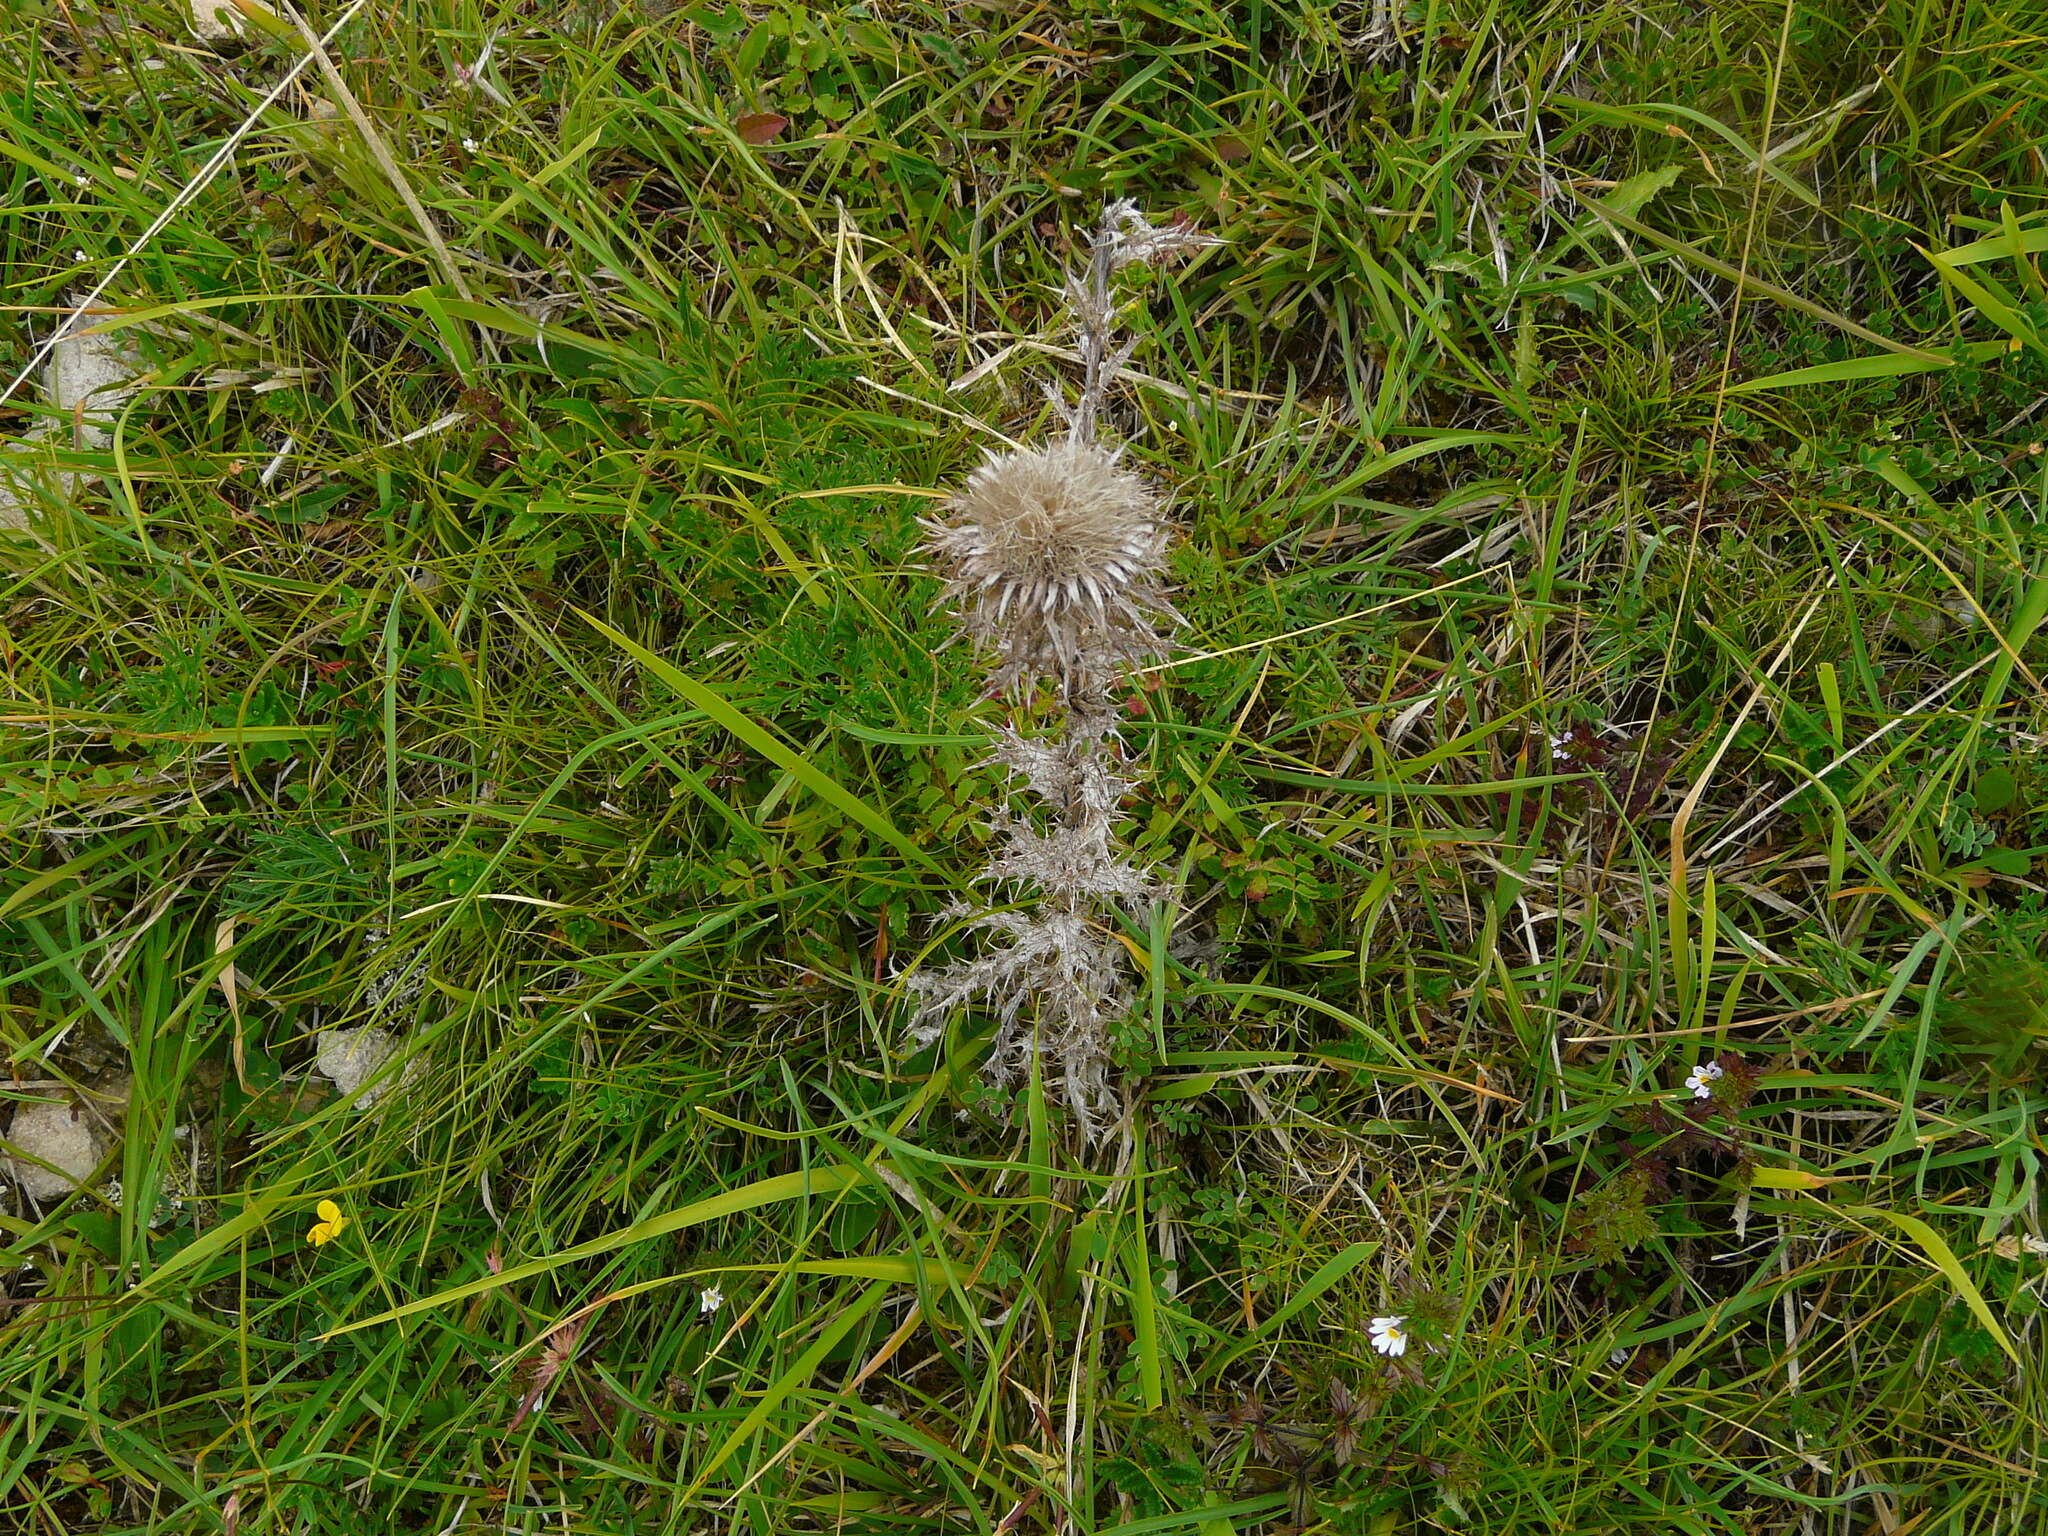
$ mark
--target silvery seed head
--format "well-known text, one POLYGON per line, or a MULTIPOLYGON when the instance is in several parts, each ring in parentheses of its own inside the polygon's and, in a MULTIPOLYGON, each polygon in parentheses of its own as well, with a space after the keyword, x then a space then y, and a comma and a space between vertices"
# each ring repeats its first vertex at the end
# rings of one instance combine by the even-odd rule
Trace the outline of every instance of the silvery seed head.
POLYGON ((957 603, 964 632, 997 654, 990 676, 997 689, 1018 690, 1041 678, 1055 681, 1068 699, 1103 693, 1129 668, 1165 655, 1163 628, 1180 622, 1166 598, 1163 577, 1170 531, 1161 499, 1140 475, 1119 465, 1114 455, 1093 441, 1071 437, 1042 446, 1016 449, 992 458, 974 470, 937 519, 925 520, 925 547, 947 584, 945 599, 957 603))

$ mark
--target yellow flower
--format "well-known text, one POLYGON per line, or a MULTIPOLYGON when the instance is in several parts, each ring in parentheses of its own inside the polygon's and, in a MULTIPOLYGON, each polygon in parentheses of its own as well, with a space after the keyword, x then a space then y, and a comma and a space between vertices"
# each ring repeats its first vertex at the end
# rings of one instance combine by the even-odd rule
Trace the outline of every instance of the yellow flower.
POLYGON ((348 1220, 334 1201, 323 1198, 316 1206, 317 1222, 308 1233, 308 1240, 315 1246, 321 1246, 339 1235, 348 1224, 348 1220))

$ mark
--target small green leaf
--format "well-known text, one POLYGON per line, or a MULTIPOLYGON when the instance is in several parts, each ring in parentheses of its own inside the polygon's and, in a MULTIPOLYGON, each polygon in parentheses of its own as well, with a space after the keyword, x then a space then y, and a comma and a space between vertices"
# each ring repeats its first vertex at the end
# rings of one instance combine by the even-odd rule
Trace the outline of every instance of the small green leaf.
POLYGON ((1631 216, 1639 214, 1654 198, 1672 185, 1684 171, 1682 164, 1674 163, 1657 169, 1638 173, 1627 178, 1610 190, 1602 201, 1606 206, 1631 216))
POLYGON ((1974 790, 1975 808, 1986 814, 1997 814, 2011 804, 2017 792, 2017 780, 2007 768, 1991 768, 1978 776, 1974 790))

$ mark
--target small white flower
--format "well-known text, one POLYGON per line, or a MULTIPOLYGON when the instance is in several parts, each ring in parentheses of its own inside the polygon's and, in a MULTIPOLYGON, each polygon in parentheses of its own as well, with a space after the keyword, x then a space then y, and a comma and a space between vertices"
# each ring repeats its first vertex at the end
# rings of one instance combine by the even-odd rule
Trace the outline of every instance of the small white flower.
POLYGON ((478 141, 471 137, 464 137, 461 142, 462 148, 467 152, 472 154, 476 153, 479 147, 478 141))
POLYGON ((725 1299, 721 1289, 715 1286, 700 1291, 699 1301, 700 1315, 708 1315, 717 1312, 722 1306, 725 1299))
POLYGON ((1630 1358, 1630 1353, 1626 1348, 1616 1347, 1611 1350, 1609 1358, 1611 1365, 1618 1367, 1626 1365, 1630 1358))
POLYGON ((1570 759, 1572 755, 1570 748, 1571 738, 1569 734, 1554 736, 1551 740, 1551 749, 1553 761, 1565 761, 1570 759))
POLYGON ((1717 1063, 1710 1061, 1695 1067, 1685 1080, 1685 1087, 1691 1091, 1696 1098, 1705 1099, 1711 1096, 1712 1084, 1724 1076, 1724 1069, 1717 1063))
POLYGON ((88 262, 90 258, 85 250, 81 248, 74 251, 74 258, 77 262, 82 263, 88 262))
POLYGON ((80 174, 74 176, 74 182, 77 187, 82 188, 89 186, 89 180, 87 176, 80 174))
POLYGON ((1407 1318, 1403 1315, 1377 1316, 1370 1320, 1369 1331, 1372 1347, 1382 1355, 1396 1357, 1403 1355, 1408 1347, 1409 1337, 1405 1329, 1407 1318))

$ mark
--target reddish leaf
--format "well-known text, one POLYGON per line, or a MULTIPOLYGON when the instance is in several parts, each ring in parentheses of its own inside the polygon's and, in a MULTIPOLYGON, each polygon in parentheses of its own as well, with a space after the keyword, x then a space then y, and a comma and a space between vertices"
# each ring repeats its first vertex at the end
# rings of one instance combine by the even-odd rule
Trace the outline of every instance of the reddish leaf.
POLYGON ((776 140, 789 125, 789 119, 781 114, 770 112, 754 112, 741 115, 733 124, 742 141, 753 146, 766 145, 776 140))
POLYGON ((1249 148, 1243 140, 1233 135, 1223 135, 1216 139, 1213 146, 1214 153, 1220 162, 1227 164, 1243 159, 1249 154, 1249 148))

